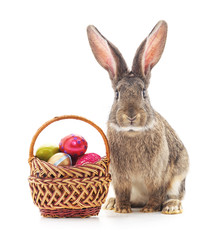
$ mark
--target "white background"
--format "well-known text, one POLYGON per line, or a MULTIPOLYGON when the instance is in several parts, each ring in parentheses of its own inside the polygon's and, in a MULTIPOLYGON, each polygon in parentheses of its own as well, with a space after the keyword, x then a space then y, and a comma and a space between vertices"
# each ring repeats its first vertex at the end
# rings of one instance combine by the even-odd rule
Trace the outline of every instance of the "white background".
MULTIPOLYGON (((115 239, 123 238, 132 239, 174 239, 199 238, 219 239, 219 203, 220 199, 219 186, 220 182, 219 175, 220 164, 219 153, 220 116, 219 111, 220 51, 219 4, 217 0, 153 1, 121 1, 117 0, 105 1, 46 1, 8 1, 0 1, 0 70, 1 92, 0 96, 1 112, 0 137, 1 141, 0 206, 0 215, 2 220, 0 236, 5 239, 115 239), (180 215, 169 216, 158 213, 145 214, 136 212, 129 214, 119 214, 102 210, 99 216, 86 219, 46 219, 41 217, 38 208, 33 205, 27 179, 29 175, 28 152, 31 139, 38 127, 46 121, 58 115, 69 114, 81 115, 93 121, 106 132, 106 124, 114 95, 108 75, 99 65, 93 56, 88 43, 86 31, 87 25, 94 24, 102 34, 117 46, 130 67, 137 47, 160 19, 166 20, 169 28, 166 48, 160 61, 153 70, 149 90, 152 106, 164 116, 177 132, 187 148, 190 156, 190 170, 186 184, 186 196, 183 202, 184 212, 180 215)), ((73 132, 83 135, 89 142, 89 151, 105 155, 105 149, 101 138, 97 132, 86 124, 68 120, 50 126, 40 136, 36 145, 49 142, 57 143, 61 137, 73 132)), ((113 195, 112 188, 109 195, 113 195)))

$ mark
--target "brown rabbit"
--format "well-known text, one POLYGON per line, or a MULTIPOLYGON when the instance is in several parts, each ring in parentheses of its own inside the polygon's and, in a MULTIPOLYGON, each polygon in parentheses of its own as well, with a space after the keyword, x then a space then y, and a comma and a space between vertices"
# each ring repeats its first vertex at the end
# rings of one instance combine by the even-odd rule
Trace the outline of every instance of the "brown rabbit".
POLYGON ((137 51, 133 61, 132 71, 129 71, 125 62, 119 50, 110 42, 93 26, 88 26, 87 31, 90 44, 95 57, 102 67, 104 67, 108 72, 112 81, 112 85, 115 92, 115 99, 109 116, 107 136, 109 141, 111 156, 110 170, 112 175, 112 181, 115 192, 116 198, 110 198, 106 205, 106 209, 115 209, 116 212, 125 213, 131 212, 131 207, 141 207, 143 212, 161 211, 168 214, 182 213, 181 199, 183 198, 185 190, 185 181, 189 165, 187 152, 183 144, 174 131, 164 118, 152 108, 149 98, 147 90, 150 80, 151 70, 161 57, 165 45, 167 33, 167 25, 165 21, 159 21, 149 35, 141 44, 137 51))

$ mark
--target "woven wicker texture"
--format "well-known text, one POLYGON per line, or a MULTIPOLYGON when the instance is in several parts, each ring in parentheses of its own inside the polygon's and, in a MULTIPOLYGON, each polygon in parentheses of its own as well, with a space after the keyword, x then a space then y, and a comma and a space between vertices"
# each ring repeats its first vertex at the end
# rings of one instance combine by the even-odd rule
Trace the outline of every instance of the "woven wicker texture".
POLYGON ((45 123, 38 130, 34 136, 31 143, 29 153, 29 159, 28 161, 30 165, 31 171, 29 179, 29 183, 34 203, 38 206, 43 216, 48 217, 86 217, 98 215, 102 204, 105 202, 107 195, 111 178, 109 171, 109 149, 108 142, 105 135, 101 129, 92 122, 82 117, 71 115, 67 115, 65 116, 57 117, 45 123), (39 134, 44 129, 50 124, 56 121, 62 120, 65 119, 74 119, 83 121, 88 123, 97 129, 101 135, 104 141, 106 149, 106 157, 104 157, 98 162, 94 164, 88 164, 76 167, 58 167, 44 161, 42 161, 33 155, 33 151, 34 145, 39 134))
POLYGON ((44 217, 51 217, 58 218, 63 217, 67 218, 76 217, 86 218, 84 217, 94 216, 98 215, 101 207, 95 207, 91 208, 87 208, 78 210, 71 209, 55 210, 40 209, 41 213, 44 217))

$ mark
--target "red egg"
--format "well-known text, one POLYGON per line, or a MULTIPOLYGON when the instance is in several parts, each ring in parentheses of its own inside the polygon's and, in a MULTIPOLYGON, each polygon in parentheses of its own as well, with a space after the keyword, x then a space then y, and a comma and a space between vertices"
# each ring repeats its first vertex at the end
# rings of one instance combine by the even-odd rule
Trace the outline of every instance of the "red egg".
POLYGON ((73 134, 71 134, 61 139, 59 146, 60 151, 66 153, 70 155, 75 159, 81 156, 86 152, 88 145, 86 140, 81 136, 73 134))
POLYGON ((95 163, 101 159, 101 158, 98 154, 94 153, 90 153, 86 154, 77 159, 76 164, 77 165, 82 165, 91 163, 95 163))

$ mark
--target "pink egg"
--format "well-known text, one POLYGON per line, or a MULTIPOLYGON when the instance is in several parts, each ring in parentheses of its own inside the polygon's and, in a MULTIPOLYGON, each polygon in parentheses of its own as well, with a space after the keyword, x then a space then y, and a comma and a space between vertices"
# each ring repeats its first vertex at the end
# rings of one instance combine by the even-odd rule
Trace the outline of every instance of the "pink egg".
POLYGON ((95 163, 101 159, 101 158, 98 154, 94 153, 90 153, 86 154, 77 159, 76 164, 77 165, 82 165, 90 163, 95 163))
POLYGON ((71 134, 61 139, 59 146, 60 151, 68 154, 72 156, 73 159, 76 159, 81 156, 86 152, 88 145, 86 140, 81 136, 73 134, 71 134))

